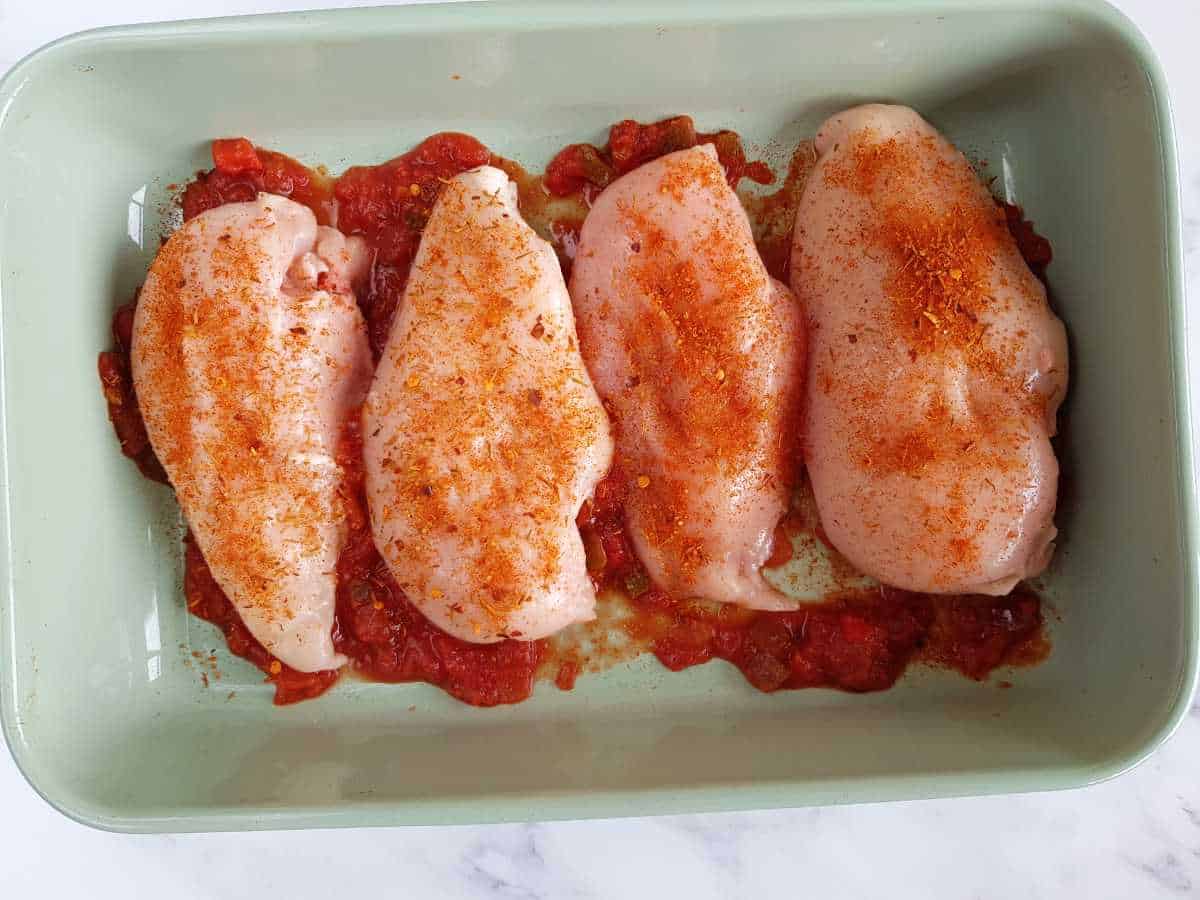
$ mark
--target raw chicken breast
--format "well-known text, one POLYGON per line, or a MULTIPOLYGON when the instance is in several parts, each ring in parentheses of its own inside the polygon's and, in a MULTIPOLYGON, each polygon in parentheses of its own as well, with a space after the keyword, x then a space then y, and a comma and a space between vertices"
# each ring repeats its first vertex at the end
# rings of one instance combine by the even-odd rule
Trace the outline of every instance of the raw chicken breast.
POLYGON ((612 448, 607 419, 578 353, 571 305, 555 253, 519 216, 516 186, 497 168, 481 167, 446 182, 429 220, 362 415, 367 493, 376 545, 410 600, 437 626, 460 639, 484 644, 508 637, 532 641, 594 616, 595 596, 575 518, 610 465, 612 448))
POLYGON ((964 157, 911 109, 870 104, 835 115, 822 126, 815 141, 819 158, 798 208, 791 269, 792 287, 810 315, 812 348, 809 363, 806 460, 824 530, 835 547, 864 572, 890 585, 923 592, 1007 593, 1019 580, 1041 573, 1052 555, 1058 467, 1049 441, 1068 380, 1065 329, 1049 309, 1043 286, 1027 267, 1005 225, 1005 217, 964 157))
POLYGON ((770 610, 793 608, 796 603, 767 584, 760 571, 772 550, 774 531, 788 504, 795 474, 798 404, 802 388, 805 330, 800 310, 787 288, 769 278, 753 242, 749 222, 710 144, 669 154, 620 178, 598 197, 582 228, 571 285, 585 361, 615 422, 618 472, 627 484, 626 524, 638 554, 655 584, 672 593, 770 610))
POLYGON ((346 662, 332 644, 337 560, 345 538, 340 468, 334 456, 344 422, 365 395, 371 364, 364 323, 349 286, 367 265, 365 244, 317 224, 310 209, 277 195, 259 194, 256 201, 219 206, 192 219, 167 241, 151 267, 137 304, 132 341, 132 375, 150 440, 169 477, 192 532, 214 576, 253 635, 283 663, 304 673, 337 667, 346 662))

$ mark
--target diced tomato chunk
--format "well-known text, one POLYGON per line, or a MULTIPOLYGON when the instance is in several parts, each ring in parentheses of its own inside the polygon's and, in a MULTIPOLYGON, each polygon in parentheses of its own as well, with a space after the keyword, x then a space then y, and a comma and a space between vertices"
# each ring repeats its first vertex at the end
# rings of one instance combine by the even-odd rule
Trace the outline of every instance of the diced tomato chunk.
POLYGON ((263 171, 263 164, 253 144, 245 138, 230 138, 213 140, 211 151, 214 164, 216 169, 227 175, 239 175, 263 171))

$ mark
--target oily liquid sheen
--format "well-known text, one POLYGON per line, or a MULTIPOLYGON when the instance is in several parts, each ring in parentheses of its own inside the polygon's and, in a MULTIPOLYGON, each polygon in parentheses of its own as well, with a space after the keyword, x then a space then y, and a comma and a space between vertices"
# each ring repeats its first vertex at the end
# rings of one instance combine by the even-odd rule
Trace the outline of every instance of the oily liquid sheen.
MULTIPOLYGON (((357 415, 346 424, 338 456, 346 473, 347 544, 339 560, 334 643, 355 672, 370 680, 434 684, 465 703, 481 706, 521 702, 543 678, 569 691, 577 676, 650 651, 672 672, 720 658, 730 662, 760 691, 816 686, 868 692, 889 688, 914 660, 950 669, 981 680, 999 666, 1035 664, 1048 654, 1040 599, 1024 586, 1005 597, 922 595, 883 587, 838 591, 795 612, 768 613, 668 596, 650 584, 625 531, 619 478, 606 478, 578 516, 591 575, 600 593, 599 620, 541 641, 470 644, 440 632, 408 602, 373 545, 366 512, 357 415)), ((376 359, 383 348, 428 216, 446 179, 489 162, 506 170, 517 184, 522 214, 555 248, 567 275, 590 200, 616 177, 664 153, 712 142, 733 188, 743 180, 771 184, 775 178, 764 163, 747 160, 740 138, 732 132, 698 133, 687 116, 644 125, 628 120, 614 125, 604 148, 579 143, 563 149, 540 176, 496 155, 467 134, 436 133, 406 154, 380 165, 353 167, 336 179, 242 140, 214 142, 215 169, 197 174, 181 194, 185 220, 224 203, 248 201, 263 190, 309 205, 323 225, 332 222, 335 197, 338 228, 364 237, 376 254, 367 282, 355 286, 376 359)), ((258 666, 275 686, 275 702, 282 705, 318 696, 337 682, 338 672, 299 673, 276 660, 250 635, 189 536, 185 540, 185 590, 189 611, 221 629, 232 652, 258 666)), ((128 351, 134 301, 117 310, 112 324, 116 350, 100 354, 99 371, 109 413, 123 450, 149 479, 166 481, 144 431, 130 379, 128 351)), ((741 194, 770 274, 785 280, 792 218, 815 154, 805 141, 791 155, 784 180, 772 194, 741 194)), ((823 540, 806 483, 800 484, 791 512, 777 528, 773 568, 790 562, 793 540, 823 540)), ((1008 222, 1030 266, 1041 276, 1051 251, 1015 207, 1007 207, 1008 222)))

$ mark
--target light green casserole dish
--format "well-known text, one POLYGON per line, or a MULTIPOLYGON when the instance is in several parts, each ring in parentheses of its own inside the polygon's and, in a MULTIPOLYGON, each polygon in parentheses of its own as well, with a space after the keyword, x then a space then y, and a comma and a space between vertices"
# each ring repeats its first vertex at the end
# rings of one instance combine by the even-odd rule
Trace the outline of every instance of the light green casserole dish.
POLYGON ((21 769, 46 800, 83 823, 116 830, 163 831, 546 819, 764 807, 1062 788, 1096 781, 1128 769, 1167 737, 1186 711, 1198 664, 1195 517, 1185 377, 1180 219, 1170 116, 1163 76, 1144 41, 1121 15, 1098 3, 989 0, 631 3, 495 3, 328 12, 109 29, 66 38, 20 63, 0 85, 0 299, 3 305, 3 579, 0 688, 5 736, 21 769), (524 705, 477 710, 424 685, 382 685, 346 679, 317 701, 276 709, 258 671, 226 654, 217 631, 185 614, 177 510, 169 491, 145 481, 117 451, 94 370, 113 309, 139 285, 170 207, 169 186, 205 166, 209 139, 237 133, 334 169, 393 157, 433 130, 464 130, 533 168, 568 141, 600 140, 611 121, 691 113, 703 129, 734 128, 760 147, 792 145, 838 107, 877 98, 914 105, 972 155, 989 158, 1004 196, 1022 204, 1057 251, 1049 273, 1055 303, 1071 334, 1073 370, 1064 441, 1060 549, 1046 580, 1054 652, 1042 666, 1009 674, 1009 691, 931 670, 913 670, 891 691, 863 696, 816 690, 760 695, 723 662, 671 675, 649 657, 582 679, 570 694, 545 685, 524 705), (189 653, 217 647, 224 679, 204 688, 189 653))

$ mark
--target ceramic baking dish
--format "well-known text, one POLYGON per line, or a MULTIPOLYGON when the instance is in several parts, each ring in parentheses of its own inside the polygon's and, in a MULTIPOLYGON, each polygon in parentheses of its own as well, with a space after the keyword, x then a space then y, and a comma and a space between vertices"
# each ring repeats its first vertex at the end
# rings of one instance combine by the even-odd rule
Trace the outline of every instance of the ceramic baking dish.
POLYGON ((1032 790, 1084 785, 1131 767, 1169 734, 1186 710, 1198 660, 1195 521, 1184 362, 1183 308, 1176 170, 1166 88, 1149 48, 1125 19, 1104 5, 1084 2, 798 2, 573 4, 562 2, 384 8, 117 28, 68 37, 21 62, 0 85, 0 299, 3 303, 4 587, 0 617, 3 729, 22 772, 51 804, 98 828, 147 831, 486 821, 645 814, 1032 790), (930 670, 913 670, 891 691, 863 696, 817 690, 760 695, 723 662, 672 675, 647 658, 581 679, 572 693, 543 684, 529 703, 477 710, 423 685, 380 685, 346 679, 320 700, 276 709, 258 671, 227 654, 217 632, 184 612, 177 510, 168 491, 144 481, 118 451, 96 381, 96 352, 108 346, 109 315, 139 284, 171 208, 169 187, 204 166, 211 137, 241 134, 333 169, 393 157, 433 130, 462 129, 533 168, 570 140, 601 140, 609 122, 690 112, 704 129, 734 127, 764 154, 793 143, 839 106, 877 98, 913 104, 997 174, 997 191, 1023 205, 1055 247, 1051 291, 1072 338, 1073 386, 1066 412, 1061 548, 1045 581, 1055 650, 1043 666, 1004 674, 1010 690, 930 670), (215 650, 222 680, 203 685, 193 653, 215 650))

